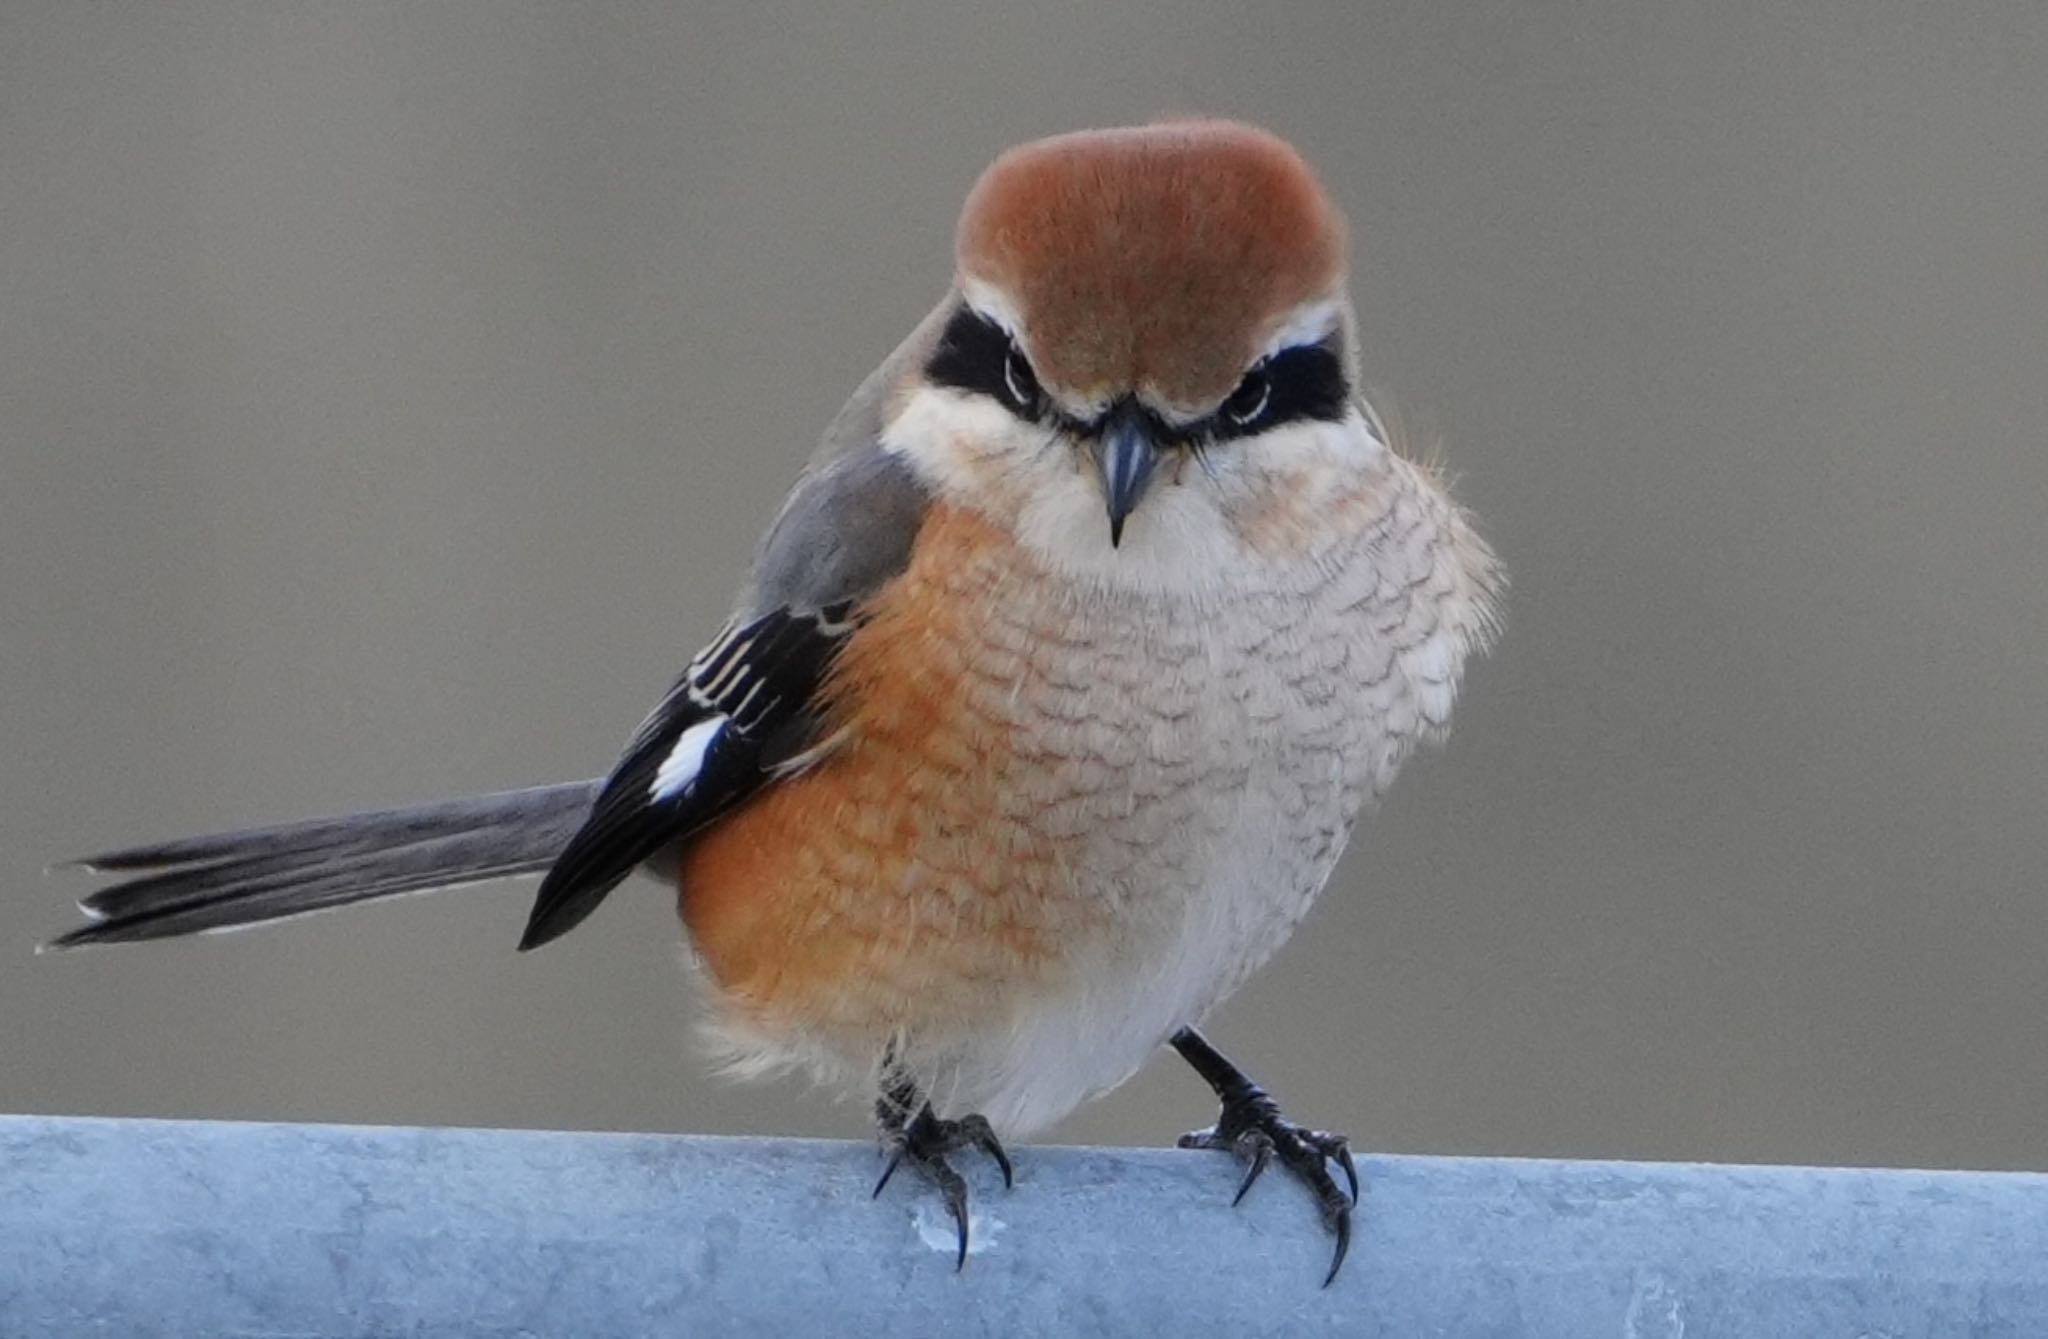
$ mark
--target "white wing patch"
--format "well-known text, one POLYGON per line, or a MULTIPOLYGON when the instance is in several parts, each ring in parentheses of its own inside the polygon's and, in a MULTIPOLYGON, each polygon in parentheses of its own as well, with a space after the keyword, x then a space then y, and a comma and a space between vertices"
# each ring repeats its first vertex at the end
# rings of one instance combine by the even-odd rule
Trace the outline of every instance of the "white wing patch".
POLYGON ((709 750, 728 721, 725 715, 716 715, 693 724, 679 736, 673 748, 658 769, 649 793, 654 800, 665 801, 682 794, 697 778, 709 750))

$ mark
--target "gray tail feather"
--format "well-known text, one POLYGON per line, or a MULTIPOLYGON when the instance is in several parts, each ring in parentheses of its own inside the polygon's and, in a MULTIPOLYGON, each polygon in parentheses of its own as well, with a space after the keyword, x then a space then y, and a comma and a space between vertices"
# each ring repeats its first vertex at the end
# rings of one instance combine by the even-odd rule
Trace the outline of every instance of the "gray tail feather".
POLYGON ((80 900, 79 906, 91 922, 50 941, 50 949, 138 941, 246 926, 369 900, 544 871, 588 815, 602 781, 588 780, 174 841, 114 851, 73 862, 88 869, 129 876, 80 900))

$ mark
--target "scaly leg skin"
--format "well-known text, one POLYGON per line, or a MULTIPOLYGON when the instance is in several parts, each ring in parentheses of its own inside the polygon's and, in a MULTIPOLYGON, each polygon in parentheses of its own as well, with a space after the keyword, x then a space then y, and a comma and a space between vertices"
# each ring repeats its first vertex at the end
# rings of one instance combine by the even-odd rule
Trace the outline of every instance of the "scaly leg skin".
POLYGON ((1178 1147, 1230 1151, 1248 1165, 1232 1203, 1238 1204, 1275 1158, 1315 1195, 1325 1224, 1335 1237, 1334 1256, 1322 1286, 1332 1283, 1349 1250, 1351 1212, 1359 1197, 1359 1182, 1346 1136, 1314 1130, 1285 1119, 1271 1097, 1191 1027, 1174 1034, 1170 1044, 1208 1083, 1223 1104, 1214 1126, 1179 1137, 1178 1147), (1338 1188, 1325 1163, 1335 1161, 1345 1173, 1350 1192, 1348 1197, 1338 1188))
POLYGON ((967 1148, 978 1148, 994 1159, 1002 1172, 1006 1189, 1013 1185, 1012 1162, 985 1118, 971 1114, 955 1119, 939 1119, 928 1102, 921 1102, 914 1086, 904 1079, 883 1089, 875 1105, 887 1161, 873 1192, 878 1197, 900 1165, 907 1163, 939 1191, 955 1223, 958 1236, 956 1271, 964 1267, 969 1243, 968 1191, 964 1180, 947 1160, 947 1154, 967 1148))

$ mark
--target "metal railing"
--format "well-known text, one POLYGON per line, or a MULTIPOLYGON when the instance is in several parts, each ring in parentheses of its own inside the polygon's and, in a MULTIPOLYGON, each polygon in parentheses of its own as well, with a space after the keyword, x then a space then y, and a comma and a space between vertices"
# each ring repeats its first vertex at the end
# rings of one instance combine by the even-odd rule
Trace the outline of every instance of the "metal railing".
POLYGON ((1635 1339, 1902 1336, 2048 1337, 2048 1175, 1398 1157, 1360 1158, 1366 1189, 1350 1259, 1333 1287, 1319 1289, 1330 1247, 1305 1192, 1275 1173, 1230 1207, 1237 1169, 1222 1155, 1162 1150, 1019 1147, 1013 1191, 977 1158, 961 1158, 975 1192, 973 1254, 956 1275, 951 1228, 934 1196, 912 1176, 872 1199, 876 1150, 860 1144, 785 1140, 0 1116, 0 1336, 44 1339, 78 1336, 508 1336, 967 1335, 1465 1335, 1635 1339))

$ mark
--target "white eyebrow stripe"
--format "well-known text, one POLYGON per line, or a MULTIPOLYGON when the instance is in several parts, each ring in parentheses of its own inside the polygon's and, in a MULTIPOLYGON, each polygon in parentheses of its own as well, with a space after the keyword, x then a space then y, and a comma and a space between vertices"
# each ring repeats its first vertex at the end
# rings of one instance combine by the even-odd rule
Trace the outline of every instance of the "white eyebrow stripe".
POLYGON ((1341 314, 1341 301, 1334 297, 1315 300, 1302 304, 1289 313, 1269 338, 1262 351, 1261 357, 1271 357, 1286 349, 1314 344, 1326 338, 1338 325, 1341 314))
POLYGON ((968 277, 961 280, 961 295, 968 306, 1003 329, 1013 339, 1019 339, 1022 328, 1021 316, 1012 300, 998 288, 984 280, 968 277))

